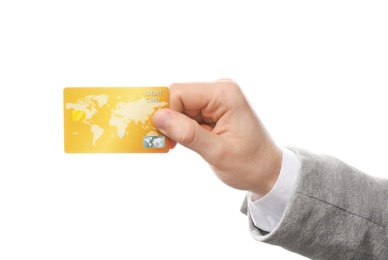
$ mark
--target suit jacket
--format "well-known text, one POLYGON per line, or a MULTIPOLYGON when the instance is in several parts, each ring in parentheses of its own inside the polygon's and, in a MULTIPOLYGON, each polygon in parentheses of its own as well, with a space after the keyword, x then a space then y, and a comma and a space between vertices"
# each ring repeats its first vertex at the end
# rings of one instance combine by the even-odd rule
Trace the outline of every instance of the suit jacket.
POLYGON ((248 215, 250 232, 255 239, 270 244, 277 245, 304 256, 314 259, 388 259, 388 180, 369 176, 339 160, 333 157, 325 155, 318 155, 299 149, 293 149, 301 161, 301 166, 295 189, 281 221, 277 228, 269 234, 255 227, 247 209, 246 198, 240 211, 248 215))

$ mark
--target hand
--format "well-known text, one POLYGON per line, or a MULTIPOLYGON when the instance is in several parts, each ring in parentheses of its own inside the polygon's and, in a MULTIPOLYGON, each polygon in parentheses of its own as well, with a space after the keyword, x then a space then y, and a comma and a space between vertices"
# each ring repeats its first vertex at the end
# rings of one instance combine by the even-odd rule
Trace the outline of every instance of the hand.
POLYGON ((233 80, 220 80, 215 82, 199 83, 175 83, 170 86, 170 109, 162 109, 155 113, 153 120, 155 126, 164 134, 172 140, 172 148, 178 143, 200 154, 208 163, 218 177, 226 184, 234 188, 249 191, 261 197, 268 193, 276 182, 280 172, 282 157, 281 149, 276 145, 252 109, 238 85, 233 80))

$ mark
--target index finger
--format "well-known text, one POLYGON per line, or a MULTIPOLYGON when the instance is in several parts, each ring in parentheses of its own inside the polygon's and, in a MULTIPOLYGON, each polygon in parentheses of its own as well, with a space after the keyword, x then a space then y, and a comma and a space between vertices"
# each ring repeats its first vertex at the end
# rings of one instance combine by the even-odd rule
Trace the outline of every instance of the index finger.
POLYGON ((174 83, 170 85, 170 108, 177 111, 185 114, 197 120, 200 117, 216 122, 226 113, 234 99, 236 99, 236 90, 240 91, 239 87, 233 81, 227 80, 228 81, 218 80, 220 81, 207 82, 174 83))

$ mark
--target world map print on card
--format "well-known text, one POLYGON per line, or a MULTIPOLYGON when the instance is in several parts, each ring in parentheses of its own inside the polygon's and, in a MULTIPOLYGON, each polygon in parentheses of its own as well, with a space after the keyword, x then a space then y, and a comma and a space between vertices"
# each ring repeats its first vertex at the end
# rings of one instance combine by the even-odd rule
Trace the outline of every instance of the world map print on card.
POLYGON ((144 153, 161 153, 169 151, 169 139, 161 134, 152 124, 152 116, 158 109, 169 107, 169 89, 166 87, 84 87, 80 88, 72 87, 64 89, 64 144, 65 152, 70 153, 123 153, 127 152, 144 153))

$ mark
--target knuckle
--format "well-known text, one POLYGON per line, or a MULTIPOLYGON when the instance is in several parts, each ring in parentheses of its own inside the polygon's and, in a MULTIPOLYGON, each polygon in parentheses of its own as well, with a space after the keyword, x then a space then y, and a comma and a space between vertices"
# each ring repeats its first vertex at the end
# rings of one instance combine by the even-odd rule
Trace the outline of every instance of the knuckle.
POLYGON ((222 78, 215 81, 219 82, 234 82, 234 80, 230 78, 222 78))
POLYGON ((198 132, 197 128, 195 125, 196 122, 193 121, 192 124, 189 124, 186 129, 181 132, 180 142, 185 145, 185 146, 190 148, 191 147, 196 144, 199 140, 198 132))
POLYGON ((170 92, 176 89, 179 84, 180 83, 173 82, 175 83, 170 84, 169 86, 170 92))

